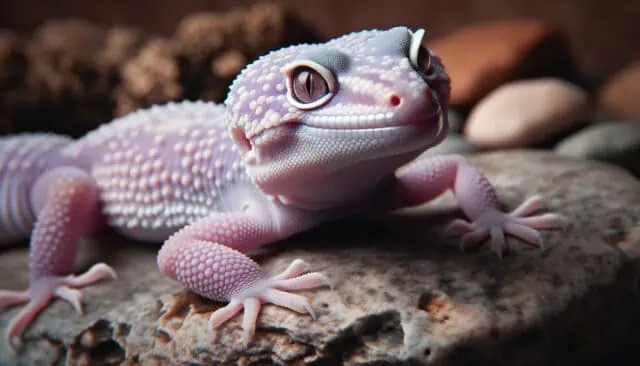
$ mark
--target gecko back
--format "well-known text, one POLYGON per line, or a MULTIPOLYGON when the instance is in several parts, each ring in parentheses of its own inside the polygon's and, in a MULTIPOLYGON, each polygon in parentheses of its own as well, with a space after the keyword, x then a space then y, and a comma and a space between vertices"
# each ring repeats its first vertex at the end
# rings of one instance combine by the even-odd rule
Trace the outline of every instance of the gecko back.
POLYGON ((52 134, 40 133, 24 134, 0 138, 0 245, 29 237, 36 219, 36 215, 31 204, 31 189, 38 177, 56 161, 59 151, 72 142, 71 138, 52 134))

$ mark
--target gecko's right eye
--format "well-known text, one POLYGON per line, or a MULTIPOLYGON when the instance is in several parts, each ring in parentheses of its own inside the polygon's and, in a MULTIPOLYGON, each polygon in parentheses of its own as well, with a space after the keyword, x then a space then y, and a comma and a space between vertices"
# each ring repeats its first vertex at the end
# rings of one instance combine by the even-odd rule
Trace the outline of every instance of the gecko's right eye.
POLYGON ((288 65, 282 70, 286 77, 287 93, 288 100, 295 108, 306 110, 317 108, 323 105, 330 100, 335 91, 337 82, 332 72, 323 66, 314 62, 306 60, 300 60, 288 65))
POLYGON ((326 82, 320 74, 314 70, 308 67, 300 67, 294 71, 292 77, 292 88, 293 96, 301 103, 307 104, 312 103, 319 99, 328 93, 328 87, 326 82))

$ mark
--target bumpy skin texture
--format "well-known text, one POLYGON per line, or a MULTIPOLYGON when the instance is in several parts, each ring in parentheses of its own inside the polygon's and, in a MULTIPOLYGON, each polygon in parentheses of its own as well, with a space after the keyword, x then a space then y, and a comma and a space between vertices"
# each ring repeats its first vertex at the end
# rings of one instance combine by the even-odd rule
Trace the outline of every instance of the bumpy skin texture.
POLYGON ((512 213, 502 213, 494 190, 481 173, 457 156, 413 160, 426 149, 440 142, 447 131, 446 111, 449 94, 449 80, 439 59, 421 45, 423 32, 400 27, 384 31, 373 30, 349 34, 323 44, 293 46, 267 54, 243 70, 232 85, 225 106, 199 102, 172 103, 135 112, 103 126, 76 141, 54 135, 25 135, 0 139, 0 239, 2 243, 31 235, 30 286, 26 291, 0 291, 0 307, 28 303, 7 328, 5 336, 12 343, 55 296, 71 302, 80 313, 81 288, 116 273, 102 262, 77 277, 69 274, 81 237, 108 224, 132 239, 164 242, 157 257, 160 271, 204 297, 230 302, 211 316, 209 325, 214 329, 244 309, 245 342, 252 338, 261 305, 268 302, 315 316, 306 298, 290 292, 329 284, 326 275, 307 271, 309 265, 298 259, 279 275, 269 276, 244 253, 345 215, 382 211, 424 203, 451 188, 469 221, 456 219, 448 229, 461 237, 464 248, 487 242, 499 256, 516 237, 536 246, 543 244, 537 229, 557 227, 563 220, 558 214, 529 215, 543 206, 539 196, 526 201, 512 213))

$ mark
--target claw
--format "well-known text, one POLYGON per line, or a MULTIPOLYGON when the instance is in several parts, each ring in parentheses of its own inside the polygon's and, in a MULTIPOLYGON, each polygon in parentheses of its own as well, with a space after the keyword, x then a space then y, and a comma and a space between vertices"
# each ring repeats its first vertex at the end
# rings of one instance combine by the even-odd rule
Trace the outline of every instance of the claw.
POLYGON ((255 333, 256 325, 258 316, 261 308, 261 304, 260 300, 254 297, 246 298, 243 303, 245 312, 243 317, 242 326, 243 330, 244 330, 242 338, 243 343, 246 347, 249 342, 253 337, 255 333))
POLYGON ((477 228, 473 224, 465 221, 461 219, 456 219, 449 224, 445 230, 445 234, 452 236, 458 236, 466 234, 472 232, 477 228))
POLYGON ((243 307, 243 303, 232 300, 224 307, 217 310, 213 312, 209 319, 208 324, 209 329, 214 330, 237 314, 241 311, 243 307))
POLYGON ((280 279, 284 280, 293 278, 298 276, 306 271, 310 269, 310 265, 301 259, 295 259, 287 268, 286 270, 279 274, 273 277, 274 280, 280 280, 280 279))
POLYGON ((560 227, 564 227, 569 221, 568 219, 561 215, 552 213, 548 213, 537 216, 529 217, 522 217, 514 218, 514 221, 522 225, 535 229, 548 229, 560 227))
POLYGON ((314 320, 316 319, 315 313, 308 302, 306 298, 300 295, 290 293, 276 289, 269 289, 264 292, 262 297, 266 301, 282 307, 284 307, 302 314, 309 313, 314 320))
POLYGON ((14 291, 0 290, 0 308, 4 308, 25 303, 29 301, 29 291, 14 291))
POLYGON ((97 263, 84 273, 78 276, 71 276, 68 280, 68 285, 72 287, 84 287, 88 285, 92 284, 105 278, 109 277, 113 279, 117 279, 117 275, 115 271, 111 267, 104 263, 97 263))
POLYGON ((510 234, 523 240, 537 247, 542 247, 542 237, 539 232, 535 229, 519 224, 511 222, 507 222, 504 226, 506 231, 510 234))
POLYGON ((10 321, 10 322, 7 328, 5 336, 5 341, 15 353, 20 346, 20 336, 29 325, 33 322, 36 317, 48 304, 52 296, 43 296, 32 300, 10 321))
POLYGON ((60 299, 68 301, 74 308, 78 314, 83 315, 83 310, 81 302, 82 296, 82 292, 78 290, 64 286, 54 288, 53 294, 60 299))
POLYGON ((545 205, 543 198, 539 195, 536 195, 529 198, 512 211, 509 215, 515 217, 524 217, 544 207, 545 205))
POLYGON ((329 279, 323 274, 318 272, 313 272, 294 278, 279 280, 275 282, 274 287, 285 290, 298 290, 314 288, 326 285, 333 289, 333 286, 329 279))
POLYGON ((489 234, 489 230, 485 228, 478 228, 473 231, 463 236, 460 242, 460 249, 464 251, 469 248, 479 245, 487 236, 489 234))
POLYGON ((503 259, 503 256, 506 245, 505 234, 502 228, 495 227, 490 230, 490 235, 491 239, 490 243, 490 247, 497 255, 499 259, 503 259))

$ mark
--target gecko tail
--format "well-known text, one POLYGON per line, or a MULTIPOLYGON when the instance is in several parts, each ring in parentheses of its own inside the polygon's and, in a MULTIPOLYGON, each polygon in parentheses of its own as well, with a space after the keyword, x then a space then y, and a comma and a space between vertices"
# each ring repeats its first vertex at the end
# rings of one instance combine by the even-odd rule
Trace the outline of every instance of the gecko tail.
POLYGON ((58 152, 73 140, 68 137, 45 133, 27 133, 23 134, 0 137, 0 246, 28 238, 35 222, 37 214, 32 206, 31 189, 37 178, 55 162, 58 152))

